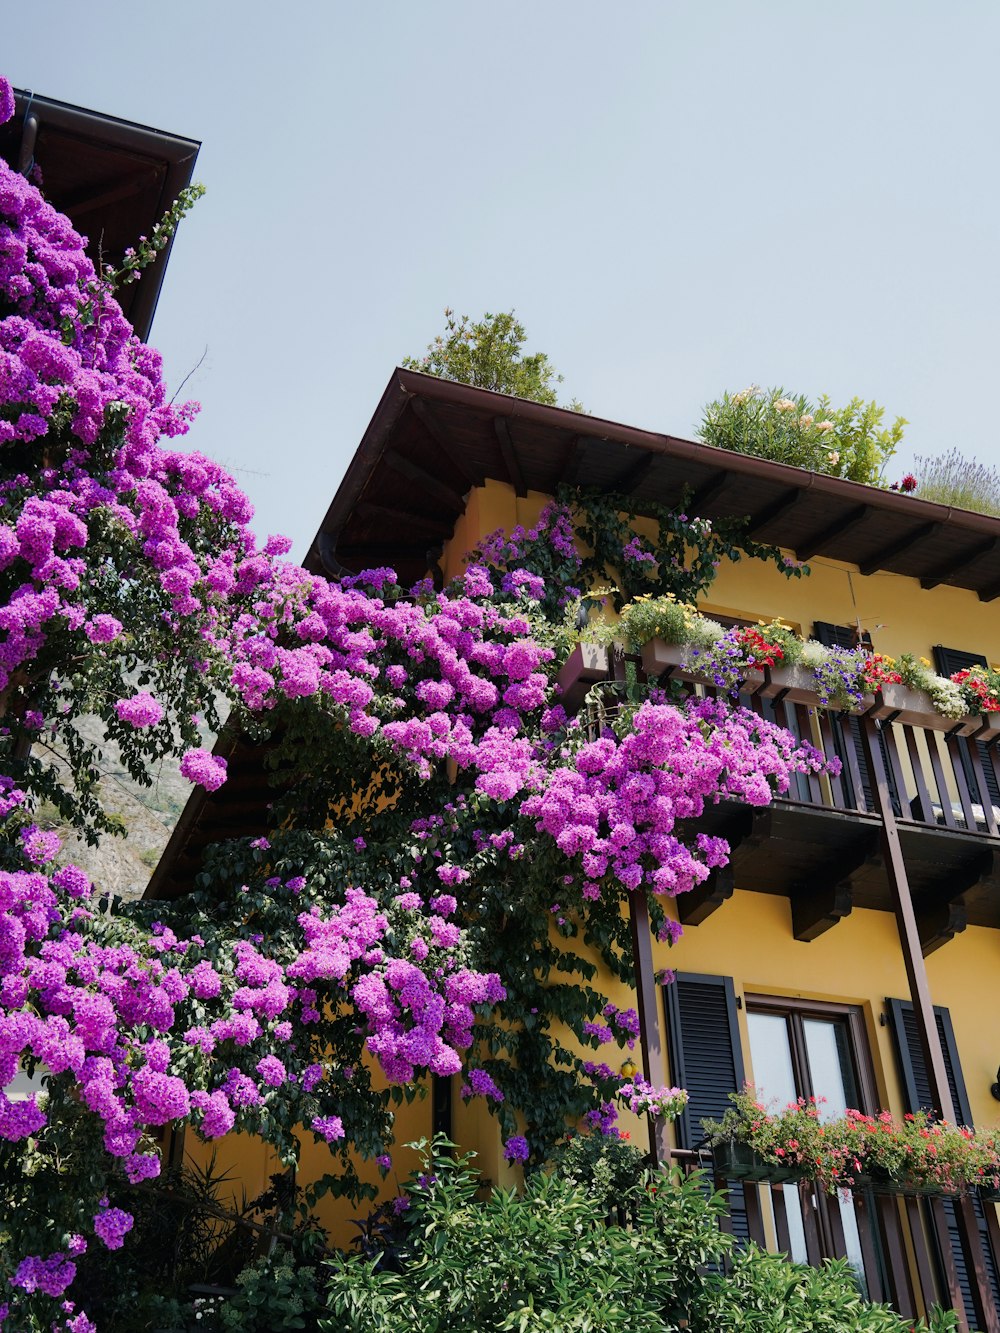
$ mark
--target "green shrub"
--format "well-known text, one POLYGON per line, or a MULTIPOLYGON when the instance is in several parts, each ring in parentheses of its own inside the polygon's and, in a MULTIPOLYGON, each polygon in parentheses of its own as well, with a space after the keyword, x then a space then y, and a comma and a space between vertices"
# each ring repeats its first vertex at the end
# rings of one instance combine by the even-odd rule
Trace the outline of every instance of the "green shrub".
POLYGON ((575 1134, 556 1147, 550 1159, 552 1170, 563 1179, 581 1188, 591 1195, 607 1213, 620 1209, 627 1209, 646 1195, 649 1182, 649 1157, 620 1136, 593 1133, 575 1134))
MULTIPOLYGON (((864 1301, 847 1261, 830 1262, 818 1271, 749 1246, 738 1250, 717 1224, 725 1203, 701 1173, 658 1172, 640 1175, 629 1225, 607 1224, 608 1170, 619 1172, 626 1189, 632 1189, 636 1162, 613 1147, 604 1153, 586 1139, 548 1173, 532 1173, 522 1194, 497 1188, 485 1202, 476 1198, 482 1184, 468 1157, 425 1159, 424 1173, 409 1187, 408 1230, 400 1271, 384 1271, 378 1257, 338 1257, 329 1264, 328 1313, 317 1326, 326 1333, 381 1333, 403 1327, 414 1333, 518 1333, 547 1329, 564 1333, 756 1333, 909 1333, 913 1326, 886 1307, 864 1301)), ((954 1333, 956 1316, 937 1312, 925 1333, 954 1333)))
MULTIPOLYGON (((785 1333, 791 1330, 808 1330, 812 1333, 903 1333, 913 1327, 885 1305, 871 1304, 862 1297, 848 1260, 829 1260, 820 1269, 792 1263, 750 1245, 736 1252, 729 1274, 709 1274, 691 1322, 692 1333, 785 1333)), ((928 1333, 951 1333, 959 1327, 955 1313, 934 1311, 928 1333)), ((915 1326, 919 1330, 929 1329, 923 1322, 915 1326)))
POLYGON ((713 446, 879 486, 885 467, 901 442, 906 421, 898 417, 890 428, 883 426, 884 407, 855 397, 844 408, 834 409, 825 394, 814 405, 802 395, 791 396, 781 388, 762 391, 756 385, 731 395, 727 393, 706 406, 699 432, 701 440, 713 446))
POLYGON ((717 1228, 722 1201, 707 1194, 703 1178, 660 1177, 637 1205, 634 1228, 606 1225, 603 1201, 576 1183, 554 1174, 533 1173, 520 1197, 515 1190, 496 1189, 484 1203, 475 1199, 481 1183, 466 1158, 435 1160, 426 1178, 433 1183, 412 1190, 409 1250, 401 1273, 380 1272, 378 1260, 338 1258, 330 1264, 329 1317, 319 1328, 377 1333, 403 1326, 418 1333, 446 1330, 467 1333, 552 1329, 567 1333, 670 1333, 679 1328, 702 1283, 698 1266, 718 1261, 730 1242, 717 1228))

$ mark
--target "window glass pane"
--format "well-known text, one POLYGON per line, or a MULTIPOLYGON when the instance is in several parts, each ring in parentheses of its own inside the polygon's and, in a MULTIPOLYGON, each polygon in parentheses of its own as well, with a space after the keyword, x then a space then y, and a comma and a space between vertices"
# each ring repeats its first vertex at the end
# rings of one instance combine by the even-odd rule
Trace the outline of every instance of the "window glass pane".
POLYGON ((750 1012, 748 1022, 754 1083, 758 1098, 766 1103, 777 1101, 783 1106, 797 1098, 798 1092, 796 1088, 787 1021, 784 1016, 766 1013, 750 1012))
POLYGON ((848 1106, 857 1107, 857 1091, 849 1048, 849 1036, 845 1025, 841 1022, 809 1018, 803 1021, 803 1025, 813 1094, 826 1100, 820 1106, 821 1119, 841 1118, 848 1106))
MULTIPOLYGON (((810 1074, 815 1095, 820 1098, 819 1109, 822 1120, 842 1118, 847 1107, 857 1108, 857 1089, 850 1055, 848 1030, 843 1022, 815 1019, 804 1019, 803 1024, 810 1074)), ((852 1198, 837 1194, 835 1204, 839 1207, 848 1259, 854 1269, 863 1293, 868 1295, 857 1217, 852 1198)))
MULTIPOLYGON (((780 1015, 750 1012, 748 1016, 751 1056, 755 1088, 758 1098, 767 1104, 776 1102, 780 1108, 797 1098, 787 1019, 780 1015)), ((803 1263, 808 1262, 801 1205, 797 1188, 794 1184, 787 1184, 782 1192, 788 1227, 791 1259, 803 1263)))

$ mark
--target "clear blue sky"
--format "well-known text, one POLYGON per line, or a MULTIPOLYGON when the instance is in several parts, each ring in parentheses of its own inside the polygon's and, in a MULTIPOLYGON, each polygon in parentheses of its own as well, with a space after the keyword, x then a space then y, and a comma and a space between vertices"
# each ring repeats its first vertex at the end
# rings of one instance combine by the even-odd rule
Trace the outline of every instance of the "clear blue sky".
POLYGON ((546 350, 565 377, 565 397, 578 396, 595 415, 689 435, 707 398, 754 381, 844 400, 859 393, 910 419, 903 463, 951 447, 1000 463, 994 395, 998 351, 997 168, 999 8, 993 0, 698 1, 610 4, 605 0, 506 0, 502 3, 177 0, 159 6, 126 0, 37 0, 5 9, 2 67, 15 85, 204 141, 197 174, 209 191, 178 236, 153 332, 174 385, 209 351, 185 392, 204 404, 189 441, 234 468, 257 506, 259 530, 288 532, 302 556, 395 364, 439 332, 446 303, 467 314, 516 307, 535 348, 546 350))

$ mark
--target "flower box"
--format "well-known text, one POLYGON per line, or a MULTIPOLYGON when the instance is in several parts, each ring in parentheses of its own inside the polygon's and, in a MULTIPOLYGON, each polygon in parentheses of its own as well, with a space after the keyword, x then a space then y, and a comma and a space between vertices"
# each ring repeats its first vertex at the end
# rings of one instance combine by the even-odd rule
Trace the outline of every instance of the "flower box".
MULTIPOLYGON (((654 639, 643 646, 641 653, 643 669, 648 676, 666 675, 670 678, 693 683, 715 684, 711 677, 688 663, 694 650, 690 644, 669 643, 661 639, 654 639)), ((764 670, 755 668, 747 672, 740 693, 755 694, 763 687, 765 680, 764 670)))
POLYGON ((799 1167, 779 1165, 764 1159, 746 1144, 735 1140, 725 1140, 712 1146, 715 1175, 731 1179, 780 1183, 801 1178, 803 1173, 799 1167))
POLYGON ((878 1195, 932 1197, 956 1193, 952 1190, 946 1190, 940 1182, 916 1180, 910 1177, 897 1177, 892 1175, 883 1167, 873 1166, 867 1171, 857 1175, 851 1188, 856 1192, 867 1189, 878 1195))
POLYGON ((798 665, 780 667, 776 666, 765 669, 765 682, 761 692, 764 697, 774 698, 780 695, 786 701, 816 706, 817 702, 816 682, 814 674, 809 668, 798 665))
POLYGON ((575 712, 580 708, 587 693, 596 682, 607 679, 609 674, 609 654, 607 648, 593 643, 578 643, 567 660, 560 669, 556 677, 556 682, 561 689, 560 701, 568 712, 575 712))
POLYGON ((988 742, 1000 737, 1000 713, 991 712, 979 716, 980 727, 973 733, 978 741, 988 742))
MULTIPOLYGON (((972 734, 980 724, 980 719, 974 716, 958 719, 944 717, 935 710, 928 695, 923 690, 915 690, 901 684, 885 683, 876 696, 872 712, 877 719, 890 719, 921 728, 949 733, 961 728, 960 734, 972 734)), ((1000 725, 1000 716, 994 714, 989 716, 997 719, 1000 725)), ((1000 728, 993 734, 1000 735, 1000 728)))

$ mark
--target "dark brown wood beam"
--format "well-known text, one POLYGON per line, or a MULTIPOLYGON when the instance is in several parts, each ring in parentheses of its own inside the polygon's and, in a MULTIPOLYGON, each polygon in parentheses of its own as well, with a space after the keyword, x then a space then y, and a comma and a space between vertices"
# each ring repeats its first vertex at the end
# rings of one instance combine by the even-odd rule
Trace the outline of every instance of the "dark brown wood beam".
POLYGON ((866 505, 860 505, 849 511, 842 519, 832 522, 803 541, 796 549, 796 558, 803 562, 820 553, 823 547, 861 525, 873 511, 866 505))
POLYGON ((386 463, 389 467, 420 488, 427 494, 434 497, 446 505, 452 518, 457 517, 464 509, 464 499, 446 483, 392 449, 388 449, 383 456, 386 463))
POLYGON ((463 451, 450 437, 430 407, 417 397, 410 399, 410 405, 414 415, 432 441, 448 459, 469 486, 482 485, 484 479, 481 471, 472 464, 463 451))
POLYGON ((454 525, 450 519, 436 517, 432 514, 418 514, 390 506, 362 500, 356 505, 356 511, 362 515, 386 520, 395 524, 400 524, 431 537, 444 537, 450 534, 454 525))
POLYGON ((645 480, 657 459, 657 455, 651 452, 647 452, 636 461, 632 462, 612 485, 611 490, 624 495, 629 495, 645 480))
POLYGON ((583 461, 586 455, 588 443, 588 437, 576 433, 570 440, 562 466, 557 485, 575 485, 583 461))
POLYGON ((786 491, 763 507, 751 517, 746 530, 748 536, 755 536, 761 530, 788 512, 801 501, 805 493, 796 487, 786 491))
MULTIPOLYGON (((660 1006, 654 968, 651 931, 646 893, 638 892, 629 895, 633 958, 644 1075, 654 1086, 665 1086, 669 1083, 660 1023, 660 1006)), ((654 1164, 669 1163, 670 1149, 666 1119, 649 1117, 649 1142, 654 1164)))
POLYGON ((713 870, 708 879, 696 888, 678 896, 676 900, 679 921, 685 926, 696 926, 701 924, 714 912, 733 896, 735 888, 734 872, 730 865, 713 870))
POLYGON ((939 525, 935 522, 928 522, 913 529, 908 533, 879 549, 871 556, 859 564, 861 575, 870 575, 885 567, 886 562, 910 550, 929 538, 939 525))
POLYGON ((791 899, 793 938, 801 942, 812 942, 851 913, 854 904, 852 888, 848 881, 841 882, 805 892, 796 892, 791 899))
POLYGON ((699 487, 692 492, 686 503, 687 509, 694 514, 700 514, 703 508, 719 497, 724 492, 732 478, 728 472, 722 470, 711 476, 699 487))
POLYGON ((527 488, 522 473, 514 444, 506 418, 498 417, 494 419, 494 427, 509 480, 517 497, 527 497, 527 488))
POLYGON ((136 175, 96 196, 84 189, 69 199, 62 202, 62 210, 75 221, 96 211, 124 201, 140 193, 150 187, 159 184, 164 174, 162 168, 153 168, 136 175))
POLYGON ((974 546, 966 548, 961 554, 935 567, 920 578, 921 587, 928 590, 932 589, 965 569, 971 564, 993 551, 998 546, 998 538, 986 538, 974 546))
POLYGON ((376 564, 392 564, 396 559, 417 558, 425 558, 427 551, 427 542, 406 543, 388 542, 349 545, 339 548, 339 553, 344 559, 356 565, 361 562, 359 567, 372 568, 376 564))
POLYGON ((993 582, 978 590, 979 599, 984 602, 989 602, 1000 596, 1000 579, 993 582))
POLYGON ((917 921, 923 956, 925 957, 953 939, 967 928, 968 922, 965 903, 960 899, 937 904, 918 913, 917 921))

